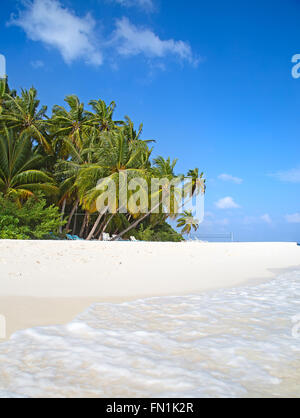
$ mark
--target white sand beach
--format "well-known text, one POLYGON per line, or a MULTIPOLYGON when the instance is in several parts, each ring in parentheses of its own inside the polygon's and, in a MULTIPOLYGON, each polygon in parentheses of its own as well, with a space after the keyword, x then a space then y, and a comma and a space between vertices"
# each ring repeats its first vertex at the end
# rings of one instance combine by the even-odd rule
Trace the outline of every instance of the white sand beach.
POLYGON ((300 247, 293 243, 236 243, 220 244, 188 242, 177 244, 160 243, 44 242, 0 241, 0 315, 4 315, 7 323, 7 340, 0 343, 0 397, 132 397, 299 397, 300 353, 300 247))
POLYGON ((284 269, 300 268, 300 247, 293 243, 203 243, 199 242, 169 243, 86 242, 48 241, 5 241, 0 241, 0 314, 6 316, 8 337, 17 330, 38 326, 62 324, 70 321, 93 303, 131 301, 143 298, 197 294, 206 291, 258 283, 274 278, 284 269))

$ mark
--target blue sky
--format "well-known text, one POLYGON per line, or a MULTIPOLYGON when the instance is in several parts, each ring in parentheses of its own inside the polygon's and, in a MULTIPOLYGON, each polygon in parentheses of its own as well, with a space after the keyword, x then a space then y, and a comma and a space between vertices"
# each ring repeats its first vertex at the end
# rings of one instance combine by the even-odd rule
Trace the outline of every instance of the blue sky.
POLYGON ((10 86, 17 88, 35 86, 44 105, 63 104, 64 95, 76 93, 86 104, 90 99, 114 100, 117 104, 116 119, 128 114, 137 124, 144 122, 144 139, 156 139, 155 154, 179 158, 178 173, 186 172, 191 168, 198 167, 205 172, 207 179, 206 218, 200 229, 202 233, 234 232, 237 240, 275 240, 300 241, 300 143, 299 138, 300 80, 292 77, 292 57, 300 52, 300 2, 296 0, 249 1, 149 0, 46 0, 23 1, 7 0, 1 3, 0 30, 0 53, 6 56, 10 86))

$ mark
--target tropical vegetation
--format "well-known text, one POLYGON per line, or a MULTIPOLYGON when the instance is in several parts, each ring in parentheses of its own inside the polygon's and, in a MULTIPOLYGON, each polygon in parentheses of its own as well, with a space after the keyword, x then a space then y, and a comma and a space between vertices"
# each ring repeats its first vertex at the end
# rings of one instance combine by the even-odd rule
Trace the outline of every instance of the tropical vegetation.
MULTIPOLYGON (((175 172, 177 161, 170 158, 152 157, 155 140, 142 140, 143 124, 136 129, 131 119, 126 115, 123 120, 115 120, 114 116, 116 105, 113 101, 108 105, 102 100, 90 100, 88 109, 76 95, 66 96, 64 106, 55 105, 49 115, 47 106, 41 106, 36 88, 22 89, 20 94, 10 89, 6 79, 1 79, 0 84, 0 238, 13 239, 44 239, 61 238, 68 234, 76 235, 83 239, 101 240, 108 234, 115 239, 128 239, 133 236, 138 240, 151 241, 180 241, 184 238, 169 225, 168 220, 178 219, 178 227, 182 228, 182 234, 189 234, 192 229, 197 229, 197 222, 190 213, 176 215, 180 209, 180 204, 176 194, 176 187, 171 191, 172 203, 167 211, 162 200, 163 189, 158 190, 158 205, 150 210, 140 205, 139 210, 134 212, 129 208, 119 207, 117 200, 115 213, 98 211, 96 203, 102 192, 97 186, 100 180, 109 179, 119 188, 121 179, 125 172, 128 179, 143 179, 149 186, 153 178, 173 180, 179 176, 175 172)), ((189 170, 187 176, 190 180, 189 199, 198 193, 205 193, 203 175, 199 169, 189 170)), ((143 201, 150 202, 153 197, 150 186, 143 201)), ((133 190, 126 190, 129 197, 133 194, 133 190)))
POLYGON ((4 197, 3 195, 0 195, 0 239, 51 239, 55 238, 51 231, 57 231, 62 223, 59 208, 55 205, 49 205, 42 196, 35 197, 31 197, 25 201, 22 206, 19 206, 13 199, 4 197))

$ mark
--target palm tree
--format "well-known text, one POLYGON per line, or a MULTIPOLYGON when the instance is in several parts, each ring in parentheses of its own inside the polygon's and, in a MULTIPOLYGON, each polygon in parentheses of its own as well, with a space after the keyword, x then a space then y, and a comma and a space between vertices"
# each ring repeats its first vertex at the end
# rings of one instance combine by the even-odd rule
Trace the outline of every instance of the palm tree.
POLYGON ((48 196, 52 196, 57 194, 58 190, 51 175, 42 170, 46 158, 32 150, 32 145, 31 140, 27 137, 23 137, 22 141, 18 140, 15 133, 6 129, 4 133, 0 134, 0 192, 15 199, 20 205, 23 200, 35 195, 39 191, 48 196))
POLYGON ((184 201, 179 210, 183 209, 194 197, 194 196, 198 196, 200 193, 205 194, 206 190, 206 180, 204 177, 204 173, 199 174, 199 170, 200 169, 196 168, 188 171, 187 178, 184 178, 185 182, 184 183, 183 195, 184 201))
POLYGON ((190 197, 194 196, 195 194, 199 194, 200 192, 205 193, 206 189, 205 185, 206 181, 204 178, 204 174, 203 172, 199 174, 199 170, 200 169, 196 168, 193 170, 189 170, 189 171, 187 175, 191 180, 189 186, 191 186, 191 195, 190 197))
POLYGON ((107 107, 106 103, 102 100, 92 100, 89 104, 93 109, 94 113, 92 112, 88 112, 90 119, 92 125, 100 132, 108 132, 113 130, 119 125, 124 123, 121 121, 113 121, 113 116, 116 106, 115 102, 111 102, 107 107))
POLYGON ((174 159, 171 163, 171 158, 169 157, 166 159, 161 156, 160 156, 154 159, 154 166, 153 171, 155 175, 159 178, 166 178, 170 180, 175 177, 174 169, 178 161, 178 159, 174 159))
MULTIPOLYGON (((174 218, 176 213, 178 213, 178 208, 179 204, 182 199, 182 189, 178 187, 178 183, 184 179, 184 175, 175 175, 175 168, 179 159, 174 159, 172 162, 170 156, 166 159, 160 155, 159 157, 155 158, 154 161, 153 173, 154 177, 161 179, 166 179, 170 181, 177 179, 176 187, 169 191, 167 190, 170 194, 170 209, 169 213, 164 215, 165 221, 169 217, 174 218)), ((161 206, 161 211, 163 214, 163 206, 161 206)))
POLYGON ((182 216, 178 219, 177 223, 177 227, 179 228, 183 227, 183 228, 181 232, 183 234, 191 235, 190 234, 193 228, 195 232, 198 230, 199 226, 199 221, 194 218, 192 212, 193 211, 183 211, 185 212, 179 216, 182 216))
POLYGON ((101 145, 95 146, 93 153, 94 162, 92 164, 85 166, 81 172, 77 182, 78 187, 83 191, 89 190, 86 196, 86 201, 92 204, 102 192, 95 188, 99 180, 111 178, 118 185, 119 177, 120 173, 126 173, 128 180, 134 177, 141 177, 145 176, 150 165, 149 159, 152 151, 141 141, 131 144, 127 141, 123 131, 119 130, 114 132, 106 133, 102 134, 101 145))
POLYGON ((0 79, 0 115, 2 114, 3 110, 7 108, 7 103, 9 100, 10 99, 15 97, 16 95, 16 91, 14 90, 10 90, 9 86, 8 85, 7 77, 3 79, 0 79))
POLYGON ((115 241, 121 238, 126 234, 137 227, 140 223, 150 216, 150 215, 156 211, 156 209, 160 206, 160 202, 159 204, 155 205, 150 211, 145 214, 140 218, 133 223, 111 240, 111 241, 115 241))
MULTIPOLYGON (((14 198, 20 205, 30 196, 38 196, 38 191, 44 192, 49 202, 53 195, 55 203, 61 207, 61 218, 68 212, 68 222, 67 229, 80 230, 80 235, 90 239, 94 237, 100 239, 105 231, 120 237, 139 226, 147 217, 151 227, 184 210, 179 207, 179 187, 160 186, 157 191, 149 193, 152 178, 172 180, 176 178, 175 171, 177 160, 165 159, 159 156, 151 163, 150 158, 152 151, 149 146, 150 141, 142 140, 143 124, 136 128, 128 115, 123 122, 114 120, 115 103, 106 104, 103 100, 94 100, 89 103, 92 111, 87 111, 76 95, 65 97, 66 107, 54 105, 51 120, 46 116, 47 106, 40 107, 36 89, 22 90, 19 96, 8 88, 7 80, 0 80, 0 193, 14 198), (134 205, 137 210, 119 203, 119 187, 123 176, 127 176, 127 184, 132 179, 143 178, 149 188, 140 188, 140 200, 147 204, 134 205), (116 188, 116 213, 98 213, 96 205, 98 198, 103 192, 96 186, 101 179, 114 181, 116 188), (157 199, 152 210, 148 209, 153 197, 157 199), (167 205, 162 198, 170 196, 171 206, 167 205), (81 225, 75 220, 82 219, 81 225)), ((188 171, 187 187, 182 194, 190 199, 197 194, 205 191, 205 182, 198 169, 188 171)), ((126 193, 129 198, 136 193, 127 188, 126 193)), ((190 222, 191 230, 196 226, 195 222, 190 222)), ((188 222, 182 226, 188 231, 188 222)), ((179 176, 181 182, 184 176, 179 176)))
POLYGON ((37 98, 37 91, 32 87, 29 91, 21 89, 21 97, 10 95, 6 95, 6 106, 0 115, 0 121, 6 125, 10 129, 16 130, 20 135, 20 139, 26 137, 37 141, 44 149, 49 154, 53 153, 52 148, 47 138, 47 134, 46 129, 48 125, 47 116, 46 117, 47 106, 42 106, 39 110, 40 102, 37 98))
POLYGON ((127 116, 125 116, 125 119, 126 123, 125 123, 123 128, 125 136, 126 136, 128 141, 131 142, 138 141, 142 141, 146 143, 150 143, 157 142, 154 140, 142 140, 141 137, 143 130, 143 124, 140 124, 138 131, 134 128, 134 124, 131 119, 127 116))
MULTIPOLYGON (((136 220, 129 226, 115 237, 111 240, 117 240, 129 232, 137 227, 137 226, 151 215, 156 212, 159 207, 162 211, 165 204, 162 198, 163 196, 166 198, 170 198, 170 206, 171 214, 166 214, 162 215, 166 220, 170 215, 175 213, 178 206, 178 199, 181 195, 180 190, 178 194, 177 188, 170 189, 168 183, 164 186, 157 191, 156 190, 158 203, 151 208, 148 212, 144 214, 136 220)), ((172 163, 170 156, 167 160, 160 156, 154 159, 154 167, 149 169, 150 176, 159 179, 166 179, 170 181, 174 179, 180 179, 181 176, 177 177, 174 172, 175 167, 177 163, 177 160, 173 160, 172 163)), ((149 195, 149 201, 152 200, 151 192, 149 195)), ((136 217, 136 213, 134 216, 136 217)))
MULTIPOLYGON (((73 218, 78 208, 80 202, 83 203, 83 195, 86 191, 88 186, 83 187, 81 184, 81 191, 78 187, 78 179, 80 174, 83 169, 87 169, 93 163, 93 154, 88 142, 84 143, 81 148, 77 148, 75 144, 73 144, 69 138, 66 137, 61 140, 62 147, 68 150, 68 160, 59 159, 55 167, 56 177, 60 184, 60 199, 59 203, 64 207, 66 202, 71 201, 73 204, 66 228, 67 231, 71 224, 73 218)), ((86 214, 84 221, 85 222, 88 214, 86 214)), ((94 139, 91 136, 91 141, 94 139)))
POLYGON ((7 83, 7 78, 1 79, 0 77, 0 116, 6 106, 6 102, 9 94, 9 89, 7 83))
MULTIPOLYGON (((81 172, 78 179, 77 184, 79 188, 83 193, 87 190, 84 197, 85 203, 91 210, 96 210, 96 200, 103 192, 96 187, 99 180, 112 180, 115 184, 118 192, 121 179, 121 176, 126 175, 128 181, 134 178, 142 178, 147 179, 150 164, 149 160, 152 150, 149 150, 146 144, 138 140, 133 143, 128 142, 123 130, 119 130, 114 132, 104 133, 102 137, 101 147, 97 146, 94 153, 97 163, 84 167, 81 172)), ((88 238, 91 239, 99 224, 104 214, 100 213, 96 221, 88 238)), ((120 210, 118 207, 119 199, 118 193, 116 199, 116 207, 120 210)))
MULTIPOLYGON (((79 98, 76 95, 66 96, 65 101, 69 106, 69 110, 66 110, 64 107, 56 105, 53 107, 51 123, 51 131, 56 138, 55 143, 59 142, 64 138, 68 138, 79 150, 87 138, 91 130, 91 125, 89 115, 84 108, 84 104, 80 102, 79 98)), ((61 153, 64 158, 67 155, 68 149, 64 149, 61 153)))

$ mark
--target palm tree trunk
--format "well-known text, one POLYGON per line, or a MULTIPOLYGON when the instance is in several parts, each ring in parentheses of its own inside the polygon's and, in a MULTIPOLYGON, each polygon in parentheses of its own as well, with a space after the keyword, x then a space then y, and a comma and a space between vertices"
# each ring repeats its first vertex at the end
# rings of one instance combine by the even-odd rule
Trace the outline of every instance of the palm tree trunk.
POLYGON ((104 227, 102 231, 102 234, 105 233, 106 229, 111 221, 115 215, 116 214, 112 214, 109 218, 104 227))
POLYGON ((86 222, 85 227, 83 234, 83 238, 86 239, 88 235, 89 229, 88 230, 90 218, 90 214, 88 213, 86 222))
POLYGON ((73 217, 77 209, 79 203, 79 199, 77 199, 74 205, 70 215, 69 218, 66 228, 67 232, 69 231, 72 220, 73 217))
POLYGON ((97 233, 99 234, 99 241, 103 240, 102 239, 102 232, 106 222, 106 218, 104 218, 104 220, 100 226, 100 227, 97 233))
POLYGON ((75 235, 77 227, 77 221, 78 215, 77 211, 76 211, 74 219, 73 231, 72 234, 75 235))
POLYGON ((138 225, 145 219, 153 213, 160 205, 160 203, 159 203, 150 211, 141 218, 139 219, 117 236, 111 239, 111 241, 115 241, 122 237, 125 234, 134 228, 138 225))
POLYGON ((84 233, 85 228, 88 216, 88 212, 86 210, 84 218, 80 232, 79 237, 82 238, 84 233))
POLYGON ((87 238, 88 241, 91 240, 100 222, 102 218, 103 214, 104 213, 100 212, 98 217, 97 218, 96 222, 95 222, 91 231, 87 238))
POLYGON ((62 234, 63 226, 62 224, 64 216, 66 204, 66 199, 63 200, 61 215, 61 224, 59 229, 59 233, 62 234))
POLYGON ((163 219, 159 219, 154 222, 151 224, 151 228, 153 229, 159 224, 163 222, 161 221, 166 221, 168 217, 169 216, 164 216, 163 219))
POLYGON ((114 213, 111 215, 110 216, 107 221, 104 221, 104 225, 103 228, 100 229, 101 231, 99 238, 99 241, 102 241, 103 237, 104 232, 105 234, 106 229, 110 223, 110 222, 116 214, 114 213))
POLYGON ((97 239, 97 236, 100 241, 101 239, 101 234, 106 221, 105 214, 102 216, 104 216, 104 220, 103 221, 100 225, 96 231, 95 236, 97 239))
POLYGON ((103 226, 103 228, 101 228, 101 231, 99 239, 101 241, 103 237, 104 232, 105 234, 106 229, 111 221, 115 215, 116 214, 112 214, 111 217, 110 215, 107 221, 106 220, 103 226))

